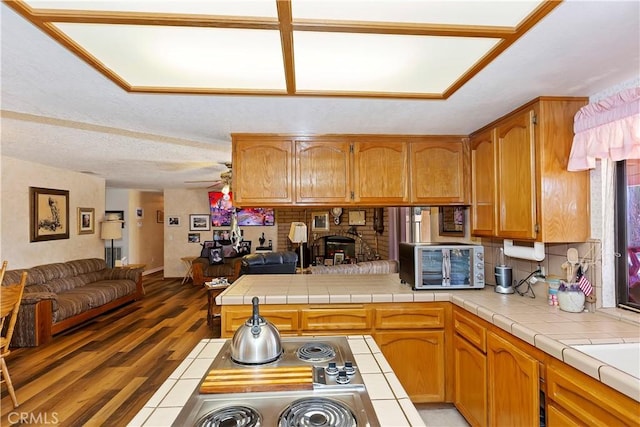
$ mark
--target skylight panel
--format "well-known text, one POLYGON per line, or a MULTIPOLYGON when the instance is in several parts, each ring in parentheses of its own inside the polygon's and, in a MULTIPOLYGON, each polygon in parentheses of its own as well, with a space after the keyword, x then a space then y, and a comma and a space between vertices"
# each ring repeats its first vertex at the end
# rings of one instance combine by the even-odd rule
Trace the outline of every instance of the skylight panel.
POLYGON ((57 27, 105 65, 133 86, 215 88, 271 90, 285 88, 284 72, 279 35, 278 31, 187 27, 159 27, 149 26, 58 23, 57 27))

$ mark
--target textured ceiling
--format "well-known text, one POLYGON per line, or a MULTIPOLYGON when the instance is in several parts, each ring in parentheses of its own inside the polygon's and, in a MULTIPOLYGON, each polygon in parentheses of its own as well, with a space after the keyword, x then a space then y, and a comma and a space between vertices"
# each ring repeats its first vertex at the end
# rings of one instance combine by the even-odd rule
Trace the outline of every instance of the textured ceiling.
POLYGON ((93 173, 106 179, 108 187, 160 190, 164 188, 193 188, 184 181, 215 181, 231 157, 231 132, 467 134, 539 95, 589 96, 640 76, 640 1, 566 1, 447 100, 402 100, 278 97, 139 94, 125 92, 3 4, 1 8, 2 155, 68 169, 93 173))

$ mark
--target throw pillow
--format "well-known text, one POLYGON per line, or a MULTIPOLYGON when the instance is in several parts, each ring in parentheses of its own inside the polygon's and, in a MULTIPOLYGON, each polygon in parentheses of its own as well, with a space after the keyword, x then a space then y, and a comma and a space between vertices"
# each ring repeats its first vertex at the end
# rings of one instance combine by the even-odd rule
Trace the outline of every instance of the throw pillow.
POLYGON ((222 245, 222 253, 224 258, 230 258, 237 257, 238 255, 237 251, 235 249, 232 245, 222 245))
POLYGON ((205 241, 201 244, 202 248, 200 256, 201 257, 206 259, 209 255, 209 250, 217 245, 215 241, 205 241))
POLYGON ((217 247, 215 248, 210 248, 208 257, 211 265, 219 264, 223 264, 224 262, 223 251, 221 247, 217 247))

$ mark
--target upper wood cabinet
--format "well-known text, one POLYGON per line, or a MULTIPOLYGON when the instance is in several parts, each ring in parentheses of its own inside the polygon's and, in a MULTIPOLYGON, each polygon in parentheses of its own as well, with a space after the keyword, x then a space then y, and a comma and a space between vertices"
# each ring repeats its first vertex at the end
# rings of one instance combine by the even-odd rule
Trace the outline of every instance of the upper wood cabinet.
POLYGON ((409 201, 408 187, 409 165, 407 154, 409 145, 403 140, 381 139, 383 140, 355 141, 353 145, 354 182, 353 189, 353 201, 358 204, 375 204, 383 201, 389 205, 406 205, 409 201))
POLYGON ((507 119, 497 127, 496 161, 497 199, 497 234, 502 237, 507 237, 517 239, 535 239, 538 231, 538 226, 536 212, 536 167, 533 129, 534 125, 535 114, 534 110, 526 110, 507 119))
POLYGON ((495 203, 496 197, 495 192, 496 188, 495 183, 495 172, 496 132, 495 128, 479 133, 470 139, 471 152, 471 234, 478 236, 493 236, 495 233, 495 203))
POLYGON ((432 137, 428 141, 420 142, 412 142, 410 146, 411 180, 411 204, 434 205, 444 205, 467 204, 468 200, 466 180, 468 168, 468 144, 462 142, 462 137, 432 137))
POLYGON ((343 205, 351 202, 352 181, 351 176, 351 144, 343 139, 337 138, 333 139, 316 139, 312 141, 300 140, 295 141, 296 178, 295 183, 296 202, 307 204, 320 204, 343 205))
POLYGON ((430 205, 464 204, 469 198, 467 194, 468 145, 463 143, 463 137, 444 137, 385 135, 326 135, 302 136, 259 134, 233 134, 233 190, 237 205, 255 206, 299 205, 304 206, 343 206, 347 205, 384 206, 430 205))
POLYGON ((573 117, 580 108, 586 104, 586 98, 552 98, 542 97, 529 103, 471 135, 472 189, 472 235, 491 236, 520 240, 539 241, 550 243, 561 242, 578 242, 588 240, 590 232, 589 205, 589 171, 567 172, 567 166, 573 138, 573 117))
POLYGON ((238 205, 255 206, 267 206, 289 204, 294 203, 293 172, 294 159, 293 152, 293 141, 289 138, 263 135, 256 137, 249 135, 233 135, 232 147, 233 175, 232 189, 234 193, 234 200, 238 205))

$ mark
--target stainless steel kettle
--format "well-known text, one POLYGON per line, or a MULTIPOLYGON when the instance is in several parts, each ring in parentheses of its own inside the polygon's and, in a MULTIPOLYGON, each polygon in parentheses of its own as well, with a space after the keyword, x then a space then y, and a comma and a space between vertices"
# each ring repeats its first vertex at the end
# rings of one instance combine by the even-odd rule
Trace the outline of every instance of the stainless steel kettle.
POLYGON ((255 365, 268 363, 278 359, 282 352, 282 348, 280 336, 278 329, 272 324, 259 315, 259 297, 253 297, 252 301, 253 309, 252 316, 248 319, 235 332, 231 342, 231 359, 237 363, 255 365))

